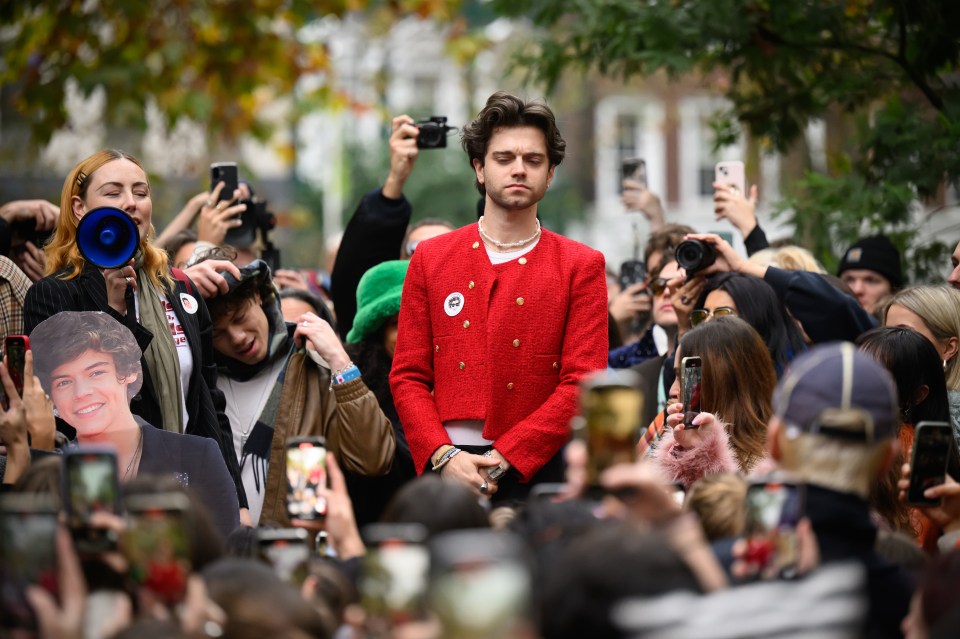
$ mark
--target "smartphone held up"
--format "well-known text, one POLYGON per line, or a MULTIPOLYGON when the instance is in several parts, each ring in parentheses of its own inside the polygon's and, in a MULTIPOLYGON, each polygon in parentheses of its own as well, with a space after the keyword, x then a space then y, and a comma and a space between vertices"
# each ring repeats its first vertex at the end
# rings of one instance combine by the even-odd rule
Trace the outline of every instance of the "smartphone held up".
POLYGON ((749 575, 761 579, 791 578, 796 577, 799 557, 799 540, 796 529, 805 511, 805 485, 780 482, 758 482, 748 486, 746 509, 746 550, 743 558, 746 563, 749 575))
POLYGON ((190 503, 186 495, 181 493, 160 493, 154 494, 131 495, 125 499, 128 525, 121 542, 121 550, 129 565, 128 573, 135 584, 150 591, 164 603, 171 606, 181 603, 185 598, 188 578, 192 569, 190 537, 188 526, 190 503))
POLYGON ((947 467, 951 451, 955 446, 951 424, 944 422, 933 422, 923 421, 916 424, 910 464, 910 480, 907 495, 907 503, 915 505, 937 505, 940 499, 924 497, 924 492, 928 489, 942 484, 946 481, 947 467))
POLYGON ((637 183, 639 188, 646 189, 648 184, 647 169, 645 159, 635 157, 624 159, 621 164, 621 177, 623 181, 630 180, 637 183))
POLYGON ((317 521, 325 519, 327 508, 326 498, 320 492, 329 487, 326 464, 327 445, 324 437, 313 437, 291 438, 286 441, 287 511, 288 517, 292 520, 317 521))
POLYGON ((37 494, 11 494, 0 495, 0 636, 6 636, 4 629, 21 629, 35 632, 37 628, 37 621, 25 595, 28 586, 39 586, 55 597, 58 590, 58 573, 55 546, 55 539, 58 526, 58 513, 55 502, 51 497, 37 494))
POLYGON ((62 497, 68 527, 72 534, 77 551, 81 554, 94 554, 117 549, 118 540, 114 531, 92 525, 91 520, 96 512, 105 512, 117 515, 121 514, 121 499, 116 452, 113 448, 82 446, 66 449, 63 454, 62 497))
POLYGON ((692 422, 701 411, 702 385, 702 358, 694 357, 682 357, 680 375, 680 401, 683 406, 683 423, 686 428, 698 428, 692 422))
POLYGON ((576 423, 575 433, 586 442, 588 453, 587 481, 589 486, 598 486, 601 473, 607 468, 619 463, 630 463, 636 460, 636 444, 640 426, 640 415, 643 409, 644 396, 639 389, 639 380, 633 371, 623 369, 601 371, 583 381, 581 389, 581 414, 576 423))
POLYGON ((721 161, 716 164, 715 169, 715 182, 727 185, 735 189, 739 195, 746 197, 746 187, 745 166, 742 161, 721 161))

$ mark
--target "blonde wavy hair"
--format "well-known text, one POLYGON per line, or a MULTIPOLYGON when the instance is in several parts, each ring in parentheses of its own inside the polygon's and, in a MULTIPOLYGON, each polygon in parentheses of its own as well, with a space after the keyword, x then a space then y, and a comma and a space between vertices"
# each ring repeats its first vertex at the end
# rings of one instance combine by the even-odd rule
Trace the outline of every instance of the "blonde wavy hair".
MULTIPOLYGON (((60 215, 53 236, 45 248, 47 260, 46 275, 51 275, 67 268, 73 269, 62 278, 68 280, 78 277, 85 265, 85 261, 79 250, 77 242, 77 232, 78 220, 73 212, 72 200, 75 195, 84 200, 94 172, 106 164, 115 160, 124 159, 133 163, 146 173, 140 161, 131 155, 117 149, 105 149, 93 154, 80 162, 68 173, 61 192, 60 215)), ((155 286, 163 290, 170 290, 173 286, 173 280, 170 273, 167 252, 150 245, 155 233, 152 223, 146 237, 139 243, 143 258, 142 269, 155 286)))
POLYGON ((791 271, 806 271, 824 274, 827 272, 820 262, 816 259, 810 251, 802 247, 794 245, 788 245, 777 248, 767 248, 757 252, 750 256, 749 261, 762 266, 772 266, 791 271))
MULTIPOLYGON (((953 338, 960 340, 960 292, 947 285, 922 285, 901 290, 888 299, 881 309, 882 324, 886 325, 887 317, 890 307, 894 304, 900 305, 920 317, 924 324, 940 343, 953 338)), ((945 363, 946 385, 949 390, 960 390, 960 352, 945 363)))

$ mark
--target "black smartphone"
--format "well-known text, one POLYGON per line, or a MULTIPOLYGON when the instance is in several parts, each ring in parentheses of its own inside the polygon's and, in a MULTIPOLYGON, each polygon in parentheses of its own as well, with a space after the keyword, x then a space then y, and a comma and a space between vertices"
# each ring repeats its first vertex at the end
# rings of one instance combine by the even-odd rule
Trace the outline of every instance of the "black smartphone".
POLYGON ((129 565, 128 574, 136 584, 151 591, 169 607, 183 602, 186 594, 187 581, 192 568, 190 538, 187 523, 190 506, 189 499, 183 493, 160 493, 128 496, 124 501, 127 512, 128 525, 121 541, 121 549, 129 565))
POLYGON ((309 573, 309 565, 311 550, 308 531, 301 528, 267 529, 260 528, 257 532, 259 557, 265 562, 271 565, 279 578, 285 582, 301 586, 309 573))
POLYGON ((646 271, 644 263, 638 260, 627 260, 621 264, 618 279, 618 281, 622 291, 635 284, 643 282, 646 277, 646 271))
POLYGON ((286 443, 287 509, 288 517, 292 520, 323 520, 326 515, 326 499, 319 494, 320 490, 328 487, 326 463, 327 446, 324 437, 289 438, 286 443))
POLYGON ((40 586, 56 598, 58 594, 58 570, 56 556, 56 533, 58 526, 58 514, 55 502, 49 495, 0 494, 0 628, 10 629, 37 630, 37 621, 25 595, 27 586, 40 586))
POLYGON ((907 493, 907 503, 919 505, 934 505, 939 503, 940 499, 931 499, 924 497, 924 490, 945 483, 947 464, 954 442, 951 424, 944 422, 924 422, 916 424, 910 464, 911 470, 909 487, 907 493))
POLYGON ((531 600, 532 580, 524 542, 512 533, 487 529, 450 531, 436 536, 430 541, 430 581, 428 589, 430 608, 438 617, 444 629, 444 637, 450 639, 472 639, 477 638, 532 635, 531 620, 531 600))
POLYGON ((66 449, 63 454, 62 491, 63 507, 78 554, 95 554, 117 549, 118 540, 113 531, 91 527, 90 519, 94 512, 103 511, 119 515, 121 511, 121 502, 116 453, 113 449, 81 446, 66 449))
POLYGON ((623 180, 630 179, 641 183, 643 188, 647 188, 648 181, 645 160, 641 158, 625 158, 621 164, 621 176, 623 180))
POLYGON ((805 489, 803 484, 776 482, 764 482, 749 484, 746 501, 746 548, 743 560, 747 563, 749 575, 761 579, 792 578, 797 576, 797 567, 799 547, 796 529, 805 509, 805 489))
POLYGON ((225 185, 218 196, 218 201, 231 200, 234 198, 234 193, 239 187, 239 181, 237 164, 234 162, 217 162, 210 165, 210 190, 212 193, 218 183, 222 181, 225 185))
POLYGON ((683 425, 688 428, 697 428, 692 423, 693 419, 701 412, 702 380, 702 359, 696 356, 682 358, 680 376, 680 401, 683 405, 684 415, 683 425))
POLYGON ((429 553, 425 544, 429 532, 424 526, 414 523, 396 524, 380 523, 365 526, 362 534, 368 552, 363 559, 359 589, 362 606, 367 613, 367 630, 371 636, 389 636, 389 632, 395 625, 422 618, 425 613, 425 601, 427 589, 429 565, 429 553))
POLYGON ((26 352, 30 347, 29 337, 22 335, 8 335, 4 341, 4 352, 7 359, 7 363, 8 371, 19 395, 22 396, 25 376, 25 358, 26 352))
POLYGON ((598 372, 583 381, 581 391, 581 419, 576 430, 586 442, 588 453, 588 485, 594 487, 599 485, 599 478, 604 469, 619 463, 630 463, 636 460, 636 442, 640 428, 640 416, 643 409, 644 395, 639 389, 639 380, 634 372, 626 369, 614 370, 610 369, 598 372))

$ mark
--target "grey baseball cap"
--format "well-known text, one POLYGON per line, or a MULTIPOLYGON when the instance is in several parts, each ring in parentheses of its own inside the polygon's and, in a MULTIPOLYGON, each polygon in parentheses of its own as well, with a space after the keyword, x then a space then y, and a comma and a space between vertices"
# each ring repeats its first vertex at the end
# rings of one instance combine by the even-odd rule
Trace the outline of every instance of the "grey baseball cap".
POLYGON ((899 426, 897 393, 895 383, 888 371, 869 356, 857 350, 853 344, 837 342, 815 346, 793 360, 774 391, 773 405, 776 416, 784 422, 788 438, 803 434, 814 434, 872 444, 896 437, 899 426))

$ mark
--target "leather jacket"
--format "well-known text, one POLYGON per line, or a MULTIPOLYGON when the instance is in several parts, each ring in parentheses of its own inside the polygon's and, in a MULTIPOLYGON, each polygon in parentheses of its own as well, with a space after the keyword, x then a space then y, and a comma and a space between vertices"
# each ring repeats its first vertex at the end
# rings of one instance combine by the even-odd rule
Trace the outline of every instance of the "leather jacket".
POLYGON ((279 407, 272 440, 261 521, 275 521, 284 525, 289 525, 286 509, 287 492, 285 442, 290 437, 322 436, 326 438, 329 450, 335 453, 338 462, 345 469, 367 476, 384 475, 390 470, 395 450, 395 437, 391 423, 381 410, 376 398, 361 378, 331 387, 330 370, 314 362, 302 348, 291 355, 285 372, 279 407))

